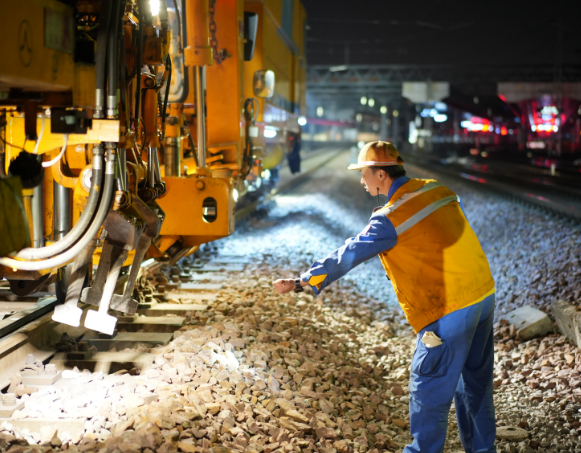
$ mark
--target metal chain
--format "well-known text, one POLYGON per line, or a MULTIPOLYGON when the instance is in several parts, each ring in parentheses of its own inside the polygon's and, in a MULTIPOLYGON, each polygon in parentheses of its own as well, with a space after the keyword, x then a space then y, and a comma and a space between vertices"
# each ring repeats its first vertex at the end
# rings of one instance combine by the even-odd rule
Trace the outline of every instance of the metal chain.
POLYGON ((217 0, 210 0, 210 22, 209 26, 211 35, 210 43, 213 49, 214 56, 214 60, 217 64, 221 64, 225 59, 231 56, 225 49, 219 50, 219 45, 217 37, 216 38, 217 27, 216 23, 214 19, 215 11, 215 5, 217 0))

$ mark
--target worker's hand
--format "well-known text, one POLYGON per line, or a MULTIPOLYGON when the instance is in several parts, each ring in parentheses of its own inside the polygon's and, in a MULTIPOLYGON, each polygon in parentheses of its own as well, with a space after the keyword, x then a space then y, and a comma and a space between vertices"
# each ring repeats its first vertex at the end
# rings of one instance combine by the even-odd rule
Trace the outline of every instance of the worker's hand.
POLYGON ((280 294, 283 294, 288 293, 294 290, 295 286, 295 284, 294 279, 280 279, 273 282, 273 286, 276 291, 280 294))

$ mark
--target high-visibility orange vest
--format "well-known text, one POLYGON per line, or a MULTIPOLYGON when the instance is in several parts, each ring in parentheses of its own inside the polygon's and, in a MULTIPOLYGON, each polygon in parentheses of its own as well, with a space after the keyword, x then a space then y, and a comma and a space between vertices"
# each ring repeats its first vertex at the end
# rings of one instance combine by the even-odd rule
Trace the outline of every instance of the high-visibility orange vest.
POLYGON ((392 283, 400 304, 409 322, 416 332, 447 314, 479 302, 494 292, 494 283, 487 259, 476 236, 461 209, 457 195, 435 180, 410 179, 396 191, 387 205, 375 214, 384 214, 392 223, 398 235, 397 244, 391 249, 378 255, 392 283))

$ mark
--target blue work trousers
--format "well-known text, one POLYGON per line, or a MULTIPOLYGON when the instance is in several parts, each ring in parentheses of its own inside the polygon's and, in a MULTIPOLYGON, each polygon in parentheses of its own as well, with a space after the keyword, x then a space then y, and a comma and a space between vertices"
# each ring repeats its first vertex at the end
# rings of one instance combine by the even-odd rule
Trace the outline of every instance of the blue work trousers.
POLYGON ((443 453, 447 433, 448 417, 452 399, 454 400, 461 442, 466 453, 496 453, 494 444, 496 431, 493 398, 493 373, 494 359, 493 336, 493 321, 495 302, 495 295, 493 294, 477 304, 455 311, 428 325, 418 333, 416 349, 411 366, 410 389, 410 430, 414 439, 412 444, 406 446, 403 453, 443 453), (428 349, 421 340, 426 331, 432 331, 441 338, 443 344, 428 349))

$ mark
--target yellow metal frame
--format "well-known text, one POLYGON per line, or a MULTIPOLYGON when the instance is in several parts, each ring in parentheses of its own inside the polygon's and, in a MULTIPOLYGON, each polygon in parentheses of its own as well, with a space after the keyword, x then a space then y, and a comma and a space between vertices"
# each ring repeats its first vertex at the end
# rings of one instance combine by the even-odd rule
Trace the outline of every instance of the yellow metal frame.
POLYGON ((47 32, 45 28, 45 15, 49 14, 60 15, 65 18, 74 18, 73 9, 55 0, 17 0, 19 1, 0 1, 0 29, 5 37, 13 37, 3 42, 0 64, 0 87, 20 88, 29 90, 62 91, 72 90, 75 85, 75 66, 72 53, 51 49, 46 46, 47 32))
MULTIPOLYGON (((97 144, 103 142, 119 142, 122 130, 119 120, 108 120, 94 119, 92 128, 87 130, 87 134, 69 134, 68 141, 68 146, 73 146, 89 144, 97 144)), ((7 119, 6 134, 6 139, 7 143, 6 150, 6 172, 11 160, 15 158, 20 152, 22 148, 31 153, 35 150, 36 142, 26 140, 24 129, 24 116, 18 116, 8 115, 7 119)), ((44 130, 38 147, 37 154, 43 154, 52 151, 61 149, 64 144, 64 134, 53 134, 51 130, 50 118, 37 118, 37 130, 39 135, 42 128, 43 120, 44 122, 44 130)))
POLYGON ((198 245, 230 235, 234 230, 234 202, 232 196, 232 185, 230 179, 205 178, 191 178, 163 177, 168 192, 163 198, 159 199, 158 203, 167 216, 160 231, 162 236, 182 236, 185 245, 190 246, 198 245), (217 219, 210 224, 204 220, 202 214, 204 200, 210 197, 217 201, 217 219))

